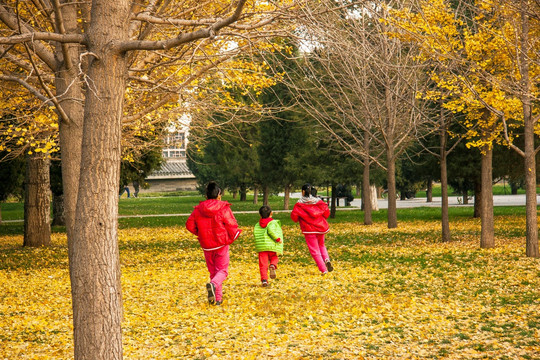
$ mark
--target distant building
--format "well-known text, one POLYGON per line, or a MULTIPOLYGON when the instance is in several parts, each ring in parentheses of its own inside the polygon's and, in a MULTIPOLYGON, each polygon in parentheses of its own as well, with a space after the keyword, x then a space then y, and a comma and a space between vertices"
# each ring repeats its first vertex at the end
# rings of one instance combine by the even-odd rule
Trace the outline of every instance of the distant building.
POLYGON ((146 178, 146 182, 150 185, 150 188, 145 190, 147 192, 162 192, 186 190, 196 190, 197 183, 196 179, 187 166, 186 161, 187 129, 172 132, 164 139, 165 145, 162 151, 163 160, 165 160, 160 169, 153 172, 146 178))

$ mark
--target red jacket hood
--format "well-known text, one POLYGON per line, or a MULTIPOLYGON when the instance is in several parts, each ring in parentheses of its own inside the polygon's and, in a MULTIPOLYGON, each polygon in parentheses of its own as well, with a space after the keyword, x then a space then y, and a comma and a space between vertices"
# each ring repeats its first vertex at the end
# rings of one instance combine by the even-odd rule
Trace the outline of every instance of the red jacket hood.
POLYGON ((269 223, 274 220, 271 218, 261 218, 259 221, 259 226, 260 224, 261 228, 263 228, 267 227, 268 223, 269 223))
POLYGON ((227 207, 230 207, 231 204, 226 201, 223 201, 215 199, 207 199, 209 200, 201 201, 197 206, 199 210, 204 217, 213 217, 219 212, 223 209, 227 207))

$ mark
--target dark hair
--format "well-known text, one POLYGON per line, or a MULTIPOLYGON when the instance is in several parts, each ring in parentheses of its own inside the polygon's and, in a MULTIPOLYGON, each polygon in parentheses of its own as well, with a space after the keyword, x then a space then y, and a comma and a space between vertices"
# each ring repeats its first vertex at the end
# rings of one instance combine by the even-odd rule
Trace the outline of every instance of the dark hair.
POLYGON ((207 199, 217 199, 220 194, 221 196, 221 189, 217 183, 213 181, 212 181, 210 182, 209 182, 206 188, 206 195, 207 199))
POLYGON ((261 218, 265 219, 269 217, 272 211, 272 210, 268 205, 264 205, 259 209, 259 213, 261 217, 261 218))
POLYGON ((317 189, 314 187, 312 187, 311 190, 311 195, 313 196, 317 196, 317 189))
POLYGON ((312 188, 311 184, 307 183, 302 186, 302 190, 304 193, 303 195, 307 197, 309 197, 311 194, 312 188))

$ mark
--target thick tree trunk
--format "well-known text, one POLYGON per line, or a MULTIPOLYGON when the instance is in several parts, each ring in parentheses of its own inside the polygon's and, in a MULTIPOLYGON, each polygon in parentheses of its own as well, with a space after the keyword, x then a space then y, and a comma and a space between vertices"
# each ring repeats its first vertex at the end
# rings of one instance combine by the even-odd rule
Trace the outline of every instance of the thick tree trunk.
POLYGON ((284 191, 284 210, 289 210, 290 202, 290 195, 291 185, 289 184, 285 186, 284 191))
POLYGON ((122 359, 122 305, 118 240, 118 192, 120 175, 122 114, 127 68, 125 56, 114 49, 115 41, 127 38, 127 33, 130 1, 118 0, 113 2, 92 1, 92 14, 90 30, 87 34, 89 67, 84 118, 84 131, 82 147, 80 182, 78 193, 73 241, 71 273, 74 331, 74 349, 75 359, 122 359))
POLYGON ((51 240, 50 219, 50 177, 49 168, 50 160, 43 157, 43 154, 35 154, 27 156, 25 187, 24 216, 24 235, 23 246, 38 247, 50 245, 51 240))
POLYGON ((53 218, 52 225, 57 226, 64 226, 66 225, 65 216, 64 199, 64 195, 54 195, 53 193, 53 218))
MULTIPOLYGON (((62 66, 55 74, 56 95, 61 106, 68 119, 59 119, 59 140, 61 152, 61 164, 64 201, 64 212, 70 257, 73 249, 71 245, 74 230, 76 206, 79 183, 81 159, 81 150, 83 135, 84 107, 84 96, 82 84, 79 78, 80 44, 65 44, 63 52, 62 46, 58 44, 55 50, 55 56, 60 59, 62 66)), ((61 0, 63 23, 67 33, 75 33, 79 32, 77 4, 66 0, 61 0)))
POLYGON ((480 218, 482 209, 481 207, 482 201, 482 187, 481 178, 479 181, 475 181, 474 185, 475 189, 474 194, 474 210, 473 217, 476 218, 480 218))
POLYGON ((431 203, 433 200, 433 180, 431 179, 430 178, 427 182, 426 198, 426 202, 431 203))
POLYGON ((484 146, 484 153, 482 154, 481 167, 482 188, 481 205, 481 237, 480 244, 481 248, 492 248, 495 246, 494 229, 493 199, 492 178, 492 162, 493 150, 488 146, 484 146))
POLYGON ((387 149, 387 174, 388 196, 388 213, 387 217, 388 225, 387 223, 388 228, 397 228, 398 225, 397 220, 397 210, 396 187, 395 159, 393 149, 389 148, 391 149, 387 149))
POLYGON ((253 190, 254 193, 253 204, 258 204, 258 196, 259 190, 258 186, 255 186, 253 190))
POLYGON ((369 135, 365 131, 363 140, 364 144, 364 150, 363 163, 364 167, 363 171, 362 188, 362 201, 364 213, 364 225, 372 225, 373 221, 372 220, 372 193, 370 187, 370 167, 371 161, 369 155, 370 148, 369 135))

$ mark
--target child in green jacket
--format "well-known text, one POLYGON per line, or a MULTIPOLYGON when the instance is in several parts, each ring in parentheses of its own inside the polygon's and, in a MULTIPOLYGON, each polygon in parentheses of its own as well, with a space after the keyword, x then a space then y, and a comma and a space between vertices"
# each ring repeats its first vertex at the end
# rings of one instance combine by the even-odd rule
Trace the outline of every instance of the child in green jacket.
POLYGON ((255 248, 259 255, 259 263, 262 285, 264 287, 268 286, 268 270, 270 270, 270 278, 275 279, 278 260, 278 254, 283 255, 283 234, 280 221, 272 219, 272 211, 270 207, 265 205, 260 208, 259 211, 261 218, 254 228, 254 238, 255 248))

